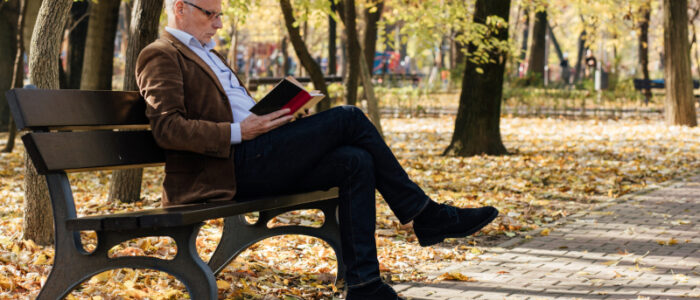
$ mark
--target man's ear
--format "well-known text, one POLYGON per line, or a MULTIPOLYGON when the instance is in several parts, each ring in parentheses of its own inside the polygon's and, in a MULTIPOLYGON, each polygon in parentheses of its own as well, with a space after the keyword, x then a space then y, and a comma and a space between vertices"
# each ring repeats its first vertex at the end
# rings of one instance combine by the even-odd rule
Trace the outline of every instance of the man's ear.
POLYGON ((184 15, 185 3, 182 1, 175 1, 173 9, 174 13, 176 16, 180 16, 184 15))

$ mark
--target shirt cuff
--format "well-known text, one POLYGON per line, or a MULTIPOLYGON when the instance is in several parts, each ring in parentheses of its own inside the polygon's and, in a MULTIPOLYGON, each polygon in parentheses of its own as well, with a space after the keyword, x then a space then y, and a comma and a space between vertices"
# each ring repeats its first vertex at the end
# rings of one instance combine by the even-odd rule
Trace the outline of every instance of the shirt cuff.
POLYGON ((230 140, 232 145, 239 144, 242 142, 241 130, 240 123, 232 123, 231 126, 231 136, 230 140))

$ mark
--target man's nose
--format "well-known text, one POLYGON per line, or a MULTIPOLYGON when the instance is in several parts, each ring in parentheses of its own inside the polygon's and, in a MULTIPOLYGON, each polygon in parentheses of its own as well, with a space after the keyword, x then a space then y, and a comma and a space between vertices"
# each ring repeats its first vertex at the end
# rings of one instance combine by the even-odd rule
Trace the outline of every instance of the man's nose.
POLYGON ((223 27, 223 26, 222 22, 221 17, 216 17, 212 25, 213 27, 213 28, 217 29, 217 30, 223 27))

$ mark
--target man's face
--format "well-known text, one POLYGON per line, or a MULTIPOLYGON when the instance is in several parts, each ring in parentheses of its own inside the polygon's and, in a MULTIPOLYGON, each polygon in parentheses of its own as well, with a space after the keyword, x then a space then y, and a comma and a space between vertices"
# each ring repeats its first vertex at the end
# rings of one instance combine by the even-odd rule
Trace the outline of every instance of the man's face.
POLYGON ((175 13, 181 27, 180 29, 189 33, 195 37, 200 42, 204 44, 210 41, 218 29, 222 28, 222 23, 220 15, 221 10, 221 0, 183 0, 175 2, 175 13))

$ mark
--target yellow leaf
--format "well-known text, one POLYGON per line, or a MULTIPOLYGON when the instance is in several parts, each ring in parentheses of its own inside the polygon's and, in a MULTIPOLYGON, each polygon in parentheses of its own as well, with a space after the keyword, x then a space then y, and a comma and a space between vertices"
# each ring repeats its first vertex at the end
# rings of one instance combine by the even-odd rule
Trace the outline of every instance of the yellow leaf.
POLYGON ((447 273, 447 272, 438 277, 437 280, 443 280, 458 281, 475 282, 478 281, 468 276, 462 274, 458 272, 451 272, 447 273))
POLYGON ((229 282, 222 280, 217 280, 217 285, 218 289, 221 289, 226 290, 230 288, 231 284, 229 282))
POLYGON ((89 281, 92 283, 103 283, 107 281, 111 278, 112 272, 110 271, 106 271, 93 276, 92 279, 89 281))
POLYGON ((33 263, 35 265, 42 265, 46 264, 47 260, 46 256, 44 254, 40 254, 35 260, 33 263))
POLYGON ((608 261, 601 264, 603 264, 607 266, 616 266, 620 261, 618 260, 614 260, 616 261, 608 261))
POLYGON ((543 236, 548 236, 550 233, 550 229, 548 228, 543 229, 540 233, 543 236))

